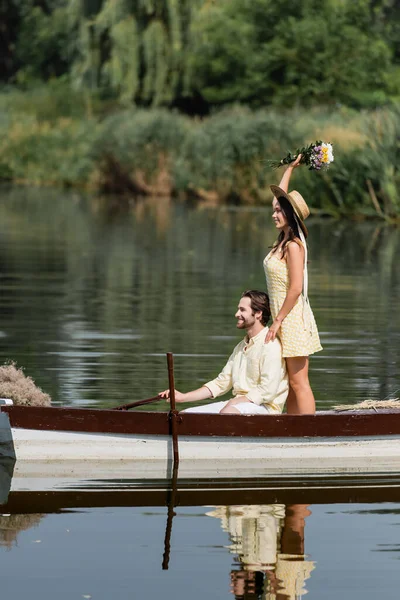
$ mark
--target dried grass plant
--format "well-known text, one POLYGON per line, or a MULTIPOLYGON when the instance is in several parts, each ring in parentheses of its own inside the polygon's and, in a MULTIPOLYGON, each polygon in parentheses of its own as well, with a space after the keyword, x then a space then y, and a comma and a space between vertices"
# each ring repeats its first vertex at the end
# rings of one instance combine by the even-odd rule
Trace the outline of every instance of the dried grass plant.
POLYGON ((42 391, 34 382, 31 377, 26 376, 21 368, 18 368, 14 362, 0 366, 0 398, 7 398, 12 400, 15 405, 26 406, 51 406, 51 397, 42 391))
POLYGON ((397 397, 392 399, 382 400, 376 400, 368 399, 355 404, 341 405, 337 405, 333 407, 334 410, 339 411, 347 411, 368 410, 389 409, 400 409, 400 401, 397 397))

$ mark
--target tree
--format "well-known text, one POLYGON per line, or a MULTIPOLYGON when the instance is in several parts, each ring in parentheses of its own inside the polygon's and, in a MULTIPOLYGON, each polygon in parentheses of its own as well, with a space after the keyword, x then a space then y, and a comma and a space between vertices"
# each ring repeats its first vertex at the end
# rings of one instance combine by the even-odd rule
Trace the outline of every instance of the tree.
POLYGON ((20 22, 20 16, 16 0, 0 0, 0 81, 8 81, 15 72, 15 65, 14 48, 20 22))
POLYGON ((84 0, 70 0, 69 5, 70 25, 79 31, 72 69, 72 76, 77 83, 106 88, 117 94, 123 102, 136 102, 154 106, 172 103, 177 96, 190 93, 190 77, 188 56, 191 43, 191 23, 193 15, 204 0, 137 0, 131 3, 124 0, 100 0, 95 7, 92 3, 90 12, 84 0))
POLYGON ((207 11, 199 11, 194 27, 196 32, 196 44, 193 56, 193 72, 197 74, 194 83, 211 103, 220 104, 237 100, 257 106, 268 104, 284 105, 341 102, 355 105, 380 104, 391 95, 400 94, 400 79, 393 90, 388 81, 393 65, 394 51, 382 35, 382 26, 377 26, 377 13, 371 12, 371 0, 329 0, 323 3, 315 0, 304 0, 300 3, 266 0, 222 0, 217 4, 209 6, 207 11))
POLYGON ((400 96, 400 3, 396 0, 307 0, 296 2, 290 0, 0 0, 0 81, 26 83, 64 77, 79 89, 115 99, 127 105, 182 107, 206 112, 207 106, 238 102, 256 107, 271 104, 277 105, 342 103, 355 106, 374 106, 400 96))

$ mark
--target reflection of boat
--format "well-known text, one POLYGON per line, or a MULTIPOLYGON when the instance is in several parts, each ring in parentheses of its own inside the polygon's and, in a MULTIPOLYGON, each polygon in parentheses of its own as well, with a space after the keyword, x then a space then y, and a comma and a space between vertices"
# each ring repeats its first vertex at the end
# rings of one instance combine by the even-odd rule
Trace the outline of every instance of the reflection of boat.
POLYGON ((239 569, 231 572, 232 587, 236 597, 246 597, 245 588, 247 582, 256 582, 255 573, 265 573, 263 598, 270 600, 278 598, 293 599, 301 598, 306 592, 305 584, 315 565, 304 553, 304 538, 305 518, 311 514, 306 505, 296 504, 286 506, 282 504, 219 506, 206 515, 221 519, 221 527, 229 536, 231 543, 228 547, 231 553, 235 555, 239 564, 239 569))
MULTIPOLYGON (((174 492, 174 502, 176 506, 264 504, 319 504, 400 502, 400 477, 354 477, 350 478, 326 477, 322 483, 319 479, 305 478, 294 480, 284 478, 274 479, 210 480, 177 480, 174 492)), ((49 513, 69 508, 86 507, 164 506, 171 504, 172 485, 170 481, 162 480, 113 479, 110 474, 108 479, 75 480, 70 478, 62 480, 56 479, 37 479, 36 486, 23 484, 26 482, 15 473, 6 505, 3 499, 2 511, 8 513, 49 513)))
MULTIPOLYGON (((18 487, 23 482, 17 475, 12 484, 7 503, 1 506, 0 512, 7 515, 33 515, 32 520, 26 519, 0 523, 0 527, 13 528, 34 525, 41 514, 67 512, 71 509, 81 510, 90 507, 168 507, 168 514, 164 545, 163 568, 168 568, 171 540, 172 521, 175 507, 190 506, 198 506, 274 504, 285 505, 285 518, 290 517, 287 507, 297 503, 306 504, 363 503, 400 502, 400 478, 390 477, 351 478, 327 477, 324 483, 326 487, 317 479, 290 480, 283 478, 274 480, 250 479, 232 481, 216 480, 191 480, 154 481, 122 480, 116 479, 77 481, 71 480, 62 482, 51 480, 53 487, 35 491, 18 487)), ((286 551, 281 543, 280 569, 274 569, 278 579, 289 581, 282 568, 286 566, 293 571, 293 555, 297 552, 286 544, 286 551)), ((264 600, 273 600, 274 596, 264 596, 264 600)), ((10 540, 10 533, 5 533, 4 539, 10 540)), ((261 515, 265 515, 265 510, 261 510, 261 515)), ((276 597, 284 600, 282 595, 276 597)), ((290 589, 287 583, 285 589, 290 589)))
MULTIPOLYGON (((310 416, 279 415, 255 416, 196 414, 177 414, 175 420, 180 458, 179 477, 236 477, 308 474, 400 473, 400 410, 391 411, 326 412, 310 416)), ((114 470, 114 476, 134 476, 138 478, 167 478, 172 455, 171 428, 170 414, 165 412, 133 412, 97 409, 52 408, 1 406, 3 433, 11 436, 17 460, 17 471, 20 475, 33 473, 51 476, 75 473, 83 478, 114 470)))

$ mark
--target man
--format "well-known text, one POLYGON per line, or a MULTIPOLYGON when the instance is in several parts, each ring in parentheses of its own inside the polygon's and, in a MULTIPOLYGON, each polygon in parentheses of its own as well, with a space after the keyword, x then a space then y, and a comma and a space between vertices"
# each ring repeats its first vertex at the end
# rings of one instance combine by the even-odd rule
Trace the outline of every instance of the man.
MULTIPOLYGON (((265 343, 266 334, 268 330, 266 326, 270 316, 268 296, 264 292, 249 290, 242 294, 235 316, 237 320, 237 329, 246 329, 247 335, 235 348, 226 365, 217 378, 205 384, 201 388, 185 393, 175 391, 176 403, 195 402, 217 397, 226 393, 233 388, 233 397, 229 400, 187 409, 183 412, 192 412, 253 415, 258 414, 277 414, 281 413, 288 394, 288 380, 285 361, 282 357, 281 345, 278 339, 265 343)), ((169 399, 170 391, 166 390, 159 395, 169 399)))

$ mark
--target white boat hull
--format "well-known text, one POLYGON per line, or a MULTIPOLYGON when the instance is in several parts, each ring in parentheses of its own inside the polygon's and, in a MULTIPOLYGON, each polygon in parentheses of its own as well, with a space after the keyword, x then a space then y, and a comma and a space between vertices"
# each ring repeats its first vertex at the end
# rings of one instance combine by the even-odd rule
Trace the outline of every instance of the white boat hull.
MULTIPOLYGON (((341 474, 384 474, 400 472, 400 435, 383 436, 294 438, 256 438, 179 436, 179 478, 239 478, 280 476, 293 477, 303 474, 319 476, 341 474)), ((172 469, 172 439, 168 436, 125 434, 103 434, 54 431, 43 431, 13 428, 12 435, 17 462, 14 470, 13 489, 34 488, 39 479, 54 478, 60 481, 104 479, 112 481, 125 478, 150 480, 171 478, 172 469)))

